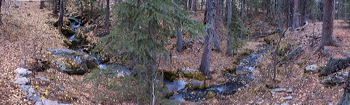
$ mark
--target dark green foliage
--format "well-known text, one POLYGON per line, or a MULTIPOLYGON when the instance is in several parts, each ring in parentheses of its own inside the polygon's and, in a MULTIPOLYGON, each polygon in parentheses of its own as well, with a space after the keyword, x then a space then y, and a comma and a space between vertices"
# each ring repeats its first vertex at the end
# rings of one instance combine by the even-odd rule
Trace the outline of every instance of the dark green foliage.
POLYGON ((349 19, 350 15, 350 1, 348 1, 344 4, 345 6, 345 11, 347 11, 347 13, 345 13, 346 17, 345 19, 344 17, 344 21, 348 23, 350 29, 350 17, 349 19))
POLYGON ((244 35, 245 34, 249 31, 244 28, 243 27, 243 31, 242 29, 240 23, 241 25, 241 19, 237 13, 239 13, 235 3, 233 3, 232 10, 233 12, 231 20, 231 25, 229 26, 230 30, 228 31, 231 31, 229 35, 228 34, 228 38, 233 38, 233 40, 230 47, 234 50, 236 50, 238 48, 242 47, 246 41, 244 39, 249 37, 247 36, 240 36, 240 31, 242 30, 244 35))
POLYGON ((173 81, 177 78, 179 77, 178 73, 174 71, 164 71, 164 78, 168 80, 173 81))
POLYGON ((198 35, 202 31, 204 26, 198 22, 194 20, 189 18, 189 13, 181 9, 181 7, 170 0, 141 0, 140 2, 132 0, 127 0, 116 5, 116 10, 115 16, 116 26, 113 32, 100 40, 102 43, 97 46, 96 50, 102 54, 113 53, 114 57, 119 58, 127 59, 144 63, 154 60, 154 56, 161 54, 167 54, 167 51, 162 44, 168 40, 175 29, 177 22, 181 23, 183 32, 190 32, 190 35, 198 35), (120 56, 120 53, 124 53, 124 56, 120 56))
MULTIPOLYGON (((161 85, 155 80, 162 80, 157 71, 157 59, 164 55, 168 56, 168 52, 163 45, 175 32, 176 25, 180 24, 183 32, 187 32, 194 36, 198 36, 199 32, 203 32, 204 26, 199 22, 189 17, 190 13, 186 11, 182 10, 182 8, 171 0, 126 0, 115 5, 114 12, 114 28, 110 34, 100 39, 101 43, 97 45, 93 51, 104 56, 108 55, 115 58, 116 62, 121 62, 133 69, 130 77, 117 78, 114 76, 102 76, 102 81, 95 83, 107 86, 111 89, 111 93, 103 95, 119 102, 130 101, 135 103, 148 104, 162 104, 161 98, 165 98, 160 94, 163 90, 161 85)), ((97 77, 101 77, 102 74, 96 72, 91 76, 92 80, 97 77)), ((107 72, 112 70, 106 70, 107 72)))

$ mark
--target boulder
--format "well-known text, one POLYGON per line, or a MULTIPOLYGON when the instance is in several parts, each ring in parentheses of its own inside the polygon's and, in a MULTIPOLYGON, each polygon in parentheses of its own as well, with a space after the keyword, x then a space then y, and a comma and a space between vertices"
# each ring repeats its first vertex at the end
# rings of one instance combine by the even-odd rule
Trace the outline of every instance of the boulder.
POLYGON ((58 105, 58 101, 56 101, 58 100, 54 101, 47 99, 42 99, 42 101, 43 105, 58 105))
POLYGON ((284 92, 288 89, 282 88, 277 88, 273 90, 276 92, 284 92))
POLYGON ((190 85, 196 88, 201 87, 205 86, 204 85, 204 81, 194 80, 193 79, 190 83, 190 85))
POLYGON ((13 71, 18 75, 16 76, 23 77, 28 77, 33 73, 27 69, 22 68, 18 68, 15 70, 13 71))
POLYGON ((321 71, 319 75, 322 76, 326 76, 330 74, 334 73, 340 70, 344 69, 350 65, 349 60, 350 62, 350 55, 347 53, 344 52, 337 54, 331 57, 327 64, 326 63, 326 67, 325 69, 321 71))
POLYGON ((54 67, 55 67, 60 71, 70 74, 83 74, 87 72, 91 72, 88 70, 96 68, 99 66, 98 63, 94 57, 84 52, 79 52, 74 50, 66 49, 51 49, 50 52, 54 55, 58 57, 61 57, 54 60, 54 67))
POLYGON ((290 87, 289 89, 285 91, 288 93, 292 93, 293 91, 292 87, 291 89, 290 87))
POLYGON ((283 97, 280 99, 285 100, 289 100, 293 99, 292 96, 286 96, 288 97, 283 97))
POLYGON ((171 100, 172 100, 180 102, 185 100, 181 94, 176 94, 178 95, 174 95, 168 98, 170 99, 171 100))
POLYGON ((301 45, 297 47, 287 55, 284 59, 284 61, 287 61, 292 59, 296 56, 300 54, 300 53, 304 51, 303 46, 301 45))
POLYGON ((182 72, 185 74, 189 74, 194 72, 198 72, 198 70, 194 69, 182 68, 182 72))
POLYGON ((30 80, 28 78, 24 77, 20 77, 18 78, 13 82, 15 83, 23 85, 29 84, 30 82, 30 80))
POLYGON ((305 72, 318 72, 318 68, 317 64, 312 64, 314 65, 310 65, 306 67, 305 68, 305 72))
POLYGON ((321 83, 322 84, 332 85, 345 83, 346 81, 347 75, 348 77, 348 72, 337 72, 335 73, 334 73, 326 78, 327 79, 322 80, 321 83))
POLYGON ((170 82, 166 83, 166 87, 167 87, 169 91, 174 92, 178 91, 185 88, 185 85, 189 82, 186 82, 181 80, 177 80, 173 82, 170 82))

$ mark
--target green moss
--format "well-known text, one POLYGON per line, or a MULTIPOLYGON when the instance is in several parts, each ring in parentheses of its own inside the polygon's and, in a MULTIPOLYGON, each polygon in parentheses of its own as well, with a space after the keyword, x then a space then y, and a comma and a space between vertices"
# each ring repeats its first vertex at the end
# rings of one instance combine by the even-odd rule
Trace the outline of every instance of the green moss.
POLYGON ((185 77, 189 78, 193 79, 192 78, 196 79, 200 81, 205 80, 205 75, 202 75, 204 74, 197 72, 193 72, 195 73, 184 74, 185 77))
POLYGON ((168 98, 174 95, 176 93, 172 92, 171 92, 167 94, 166 93, 165 97, 168 98))
POLYGON ((206 96, 206 99, 210 99, 214 97, 216 94, 214 91, 209 91, 206 96))
POLYGON ((190 84, 186 84, 185 86, 187 89, 188 90, 194 90, 196 88, 194 87, 190 84))
POLYGON ((318 67, 319 71, 324 71, 326 68, 326 66, 320 66, 318 67))
POLYGON ((225 71, 229 73, 234 73, 236 70, 236 65, 234 63, 233 67, 227 68, 225 68, 225 71))
POLYGON ((204 80, 204 85, 203 89, 206 89, 211 87, 212 86, 208 83, 206 82, 208 81, 204 80))
POLYGON ((59 78, 55 75, 50 75, 50 78, 57 79, 59 78))
POLYGON ((173 81, 177 78, 179 77, 178 73, 177 73, 174 71, 164 71, 164 78, 168 80, 173 81))

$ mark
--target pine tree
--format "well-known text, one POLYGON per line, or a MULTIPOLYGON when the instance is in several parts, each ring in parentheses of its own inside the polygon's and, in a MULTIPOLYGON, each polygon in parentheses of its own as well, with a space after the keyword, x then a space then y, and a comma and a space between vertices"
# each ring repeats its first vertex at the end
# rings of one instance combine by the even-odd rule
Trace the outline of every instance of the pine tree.
POLYGON ((163 54, 168 55, 168 52, 163 45, 163 43, 168 41, 172 33, 176 33, 176 28, 181 28, 183 32, 191 33, 190 35, 198 36, 201 31, 203 31, 204 27, 200 22, 193 19, 189 17, 190 13, 182 9, 182 7, 175 3, 171 0, 126 0, 115 5, 115 14, 114 12, 115 20, 115 26, 111 33, 105 37, 101 38, 101 43, 93 50, 103 55, 112 54, 114 58, 120 61, 125 60, 132 62, 131 67, 137 68, 142 67, 140 72, 145 72, 142 78, 134 77, 143 81, 147 81, 150 91, 144 91, 146 92, 150 92, 152 96, 146 97, 142 97, 143 99, 148 98, 153 98, 146 103, 155 104, 156 97, 155 91, 154 80, 156 80, 157 71, 157 63, 156 58, 163 54))

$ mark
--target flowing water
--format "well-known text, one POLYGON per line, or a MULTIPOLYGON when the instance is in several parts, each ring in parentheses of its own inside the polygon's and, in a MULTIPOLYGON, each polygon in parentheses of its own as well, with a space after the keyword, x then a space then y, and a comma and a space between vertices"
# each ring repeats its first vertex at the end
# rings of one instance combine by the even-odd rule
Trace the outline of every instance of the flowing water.
POLYGON ((239 61, 240 65, 236 66, 236 72, 232 73, 235 76, 231 76, 227 77, 227 76, 225 77, 230 78, 229 82, 224 83, 220 85, 214 85, 209 88, 205 89, 187 90, 184 86, 189 83, 181 80, 177 80, 173 82, 166 82, 166 85, 168 88, 170 90, 177 93, 169 98, 169 99, 177 101, 188 101, 195 102, 202 101, 207 99, 209 95, 215 93, 215 95, 232 95, 236 93, 239 89, 240 88, 244 87, 244 84, 241 82, 244 81, 247 83, 255 79, 254 74, 259 72, 254 68, 258 65, 257 59, 258 61, 262 55, 267 51, 265 50, 260 50, 260 51, 252 53, 250 55, 239 61), (238 75, 237 72, 241 72, 238 75))

